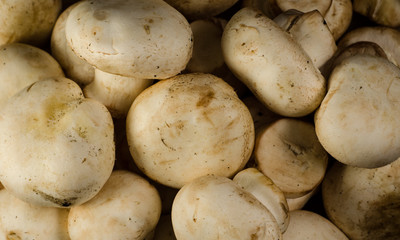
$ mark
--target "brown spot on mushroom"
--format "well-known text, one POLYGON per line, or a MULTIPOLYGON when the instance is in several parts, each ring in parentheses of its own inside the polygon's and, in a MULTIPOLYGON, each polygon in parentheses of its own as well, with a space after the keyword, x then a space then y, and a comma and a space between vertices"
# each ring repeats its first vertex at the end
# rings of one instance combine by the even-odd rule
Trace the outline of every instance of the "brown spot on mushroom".
POLYGON ((108 13, 104 10, 97 10, 93 13, 93 17, 96 19, 101 21, 107 19, 108 17, 108 13))
POLYGON ((146 24, 145 26, 144 24, 144 29, 146 32, 146 34, 150 34, 150 26, 146 24))
POLYGON ((78 198, 76 197, 72 197, 64 199, 57 198, 49 194, 44 193, 44 192, 37 189, 33 189, 33 192, 40 196, 45 200, 56 204, 60 206, 61 207, 68 207, 72 205, 78 198))
POLYGON ((12 231, 11 230, 8 234, 7 232, 6 240, 21 240, 22 238, 16 233, 12 231))
POLYGON ((203 94, 200 99, 197 103, 196 106, 199 107, 207 107, 210 103, 213 98, 214 98, 215 94, 211 89, 210 90, 203 94))

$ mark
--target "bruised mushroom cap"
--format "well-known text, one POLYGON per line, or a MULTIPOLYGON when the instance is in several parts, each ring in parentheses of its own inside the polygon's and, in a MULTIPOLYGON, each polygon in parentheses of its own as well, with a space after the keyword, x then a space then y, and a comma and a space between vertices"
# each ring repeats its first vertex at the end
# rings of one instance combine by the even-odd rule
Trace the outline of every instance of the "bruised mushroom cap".
POLYGON ((115 158, 113 121, 110 114, 105 107, 96 101, 84 98, 81 90, 77 84, 70 79, 60 78, 39 81, 23 89, 9 100, 0 112, 0 181, 12 194, 25 201, 35 204, 52 207, 67 207, 85 202, 93 197, 99 191, 111 174, 115 158))
POLYGON ((127 120, 127 138, 131 153, 136 164, 147 176, 160 183, 171 187, 178 188, 198 177, 209 174, 219 175, 228 177, 233 175, 244 167, 251 155, 254 143, 254 125, 249 111, 242 101, 238 98, 232 87, 221 79, 211 74, 184 74, 158 82, 143 91, 134 101, 128 113, 127 120))
POLYGON ((68 217, 69 209, 45 207, 33 205, 18 199, 5 189, 0 189, 0 233, 1 239, 13 240, 26 239, 49 239, 70 240, 68 230, 68 217))
POLYGON ((229 21, 224 30, 221 43, 225 61, 228 66, 237 77, 246 84, 249 88, 264 105, 273 111, 283 116, 298 117, 307 115, 314 111, 319 105, 325 95, 326 85, 325 80, 310 58, 294 39, 274 22, 259 11, 248 8, 241 8, 229 21))
POLYGON ((68 43, 76 54, 100 70, 115 74, 145 79, 162 79, 174 76, 183 70, 191 57, 192 49, 192 32, 189 24, 182 14, 162 0, 119 0, 113 1, 101 0, 99 1, 83 1, 72 9, 67 19, 65 30, 68 43))
POLYGON ((400 158, 392 163, 379 168, 370 169, 354 167, 337 162, 335 162, 328 172, 322 184, 322 198, 325 211, 329 219, 337 226, 351 239, 357 240, 370 239, 385 239, 396 240, 400 234, 400 210, 398 206, 400 197, 400 188, 398 187, 400 183, 400 158))
POLYGON ((156 226, 161 214, 161 200, 156 188, 152 185, 144 178, 136 174, 123 170, 115 170, 112 174, 102 189, 93 199, 81 205, 72 207, 68 217, 68 229, 70 234, 71 240, 80 239, 106 239, 110 240, 127 239, 144 239, 156 226))
POLYGON ((334 69, 330 76, 328 92, 315 115, 315 128, 319 140, 328 153, 340 162, 353 166, 371 168, 383 166, 392 162, 400 156, 400 128, 398 119, 400 115, 398 105, 400 93, 400 69, 384 58, 363 54, 346 58, 334 69))
POLYGON ((171 215, 173 228, 177 239, 191 239, 195 240, 214 239, 230 239, 234 240, 251 239, 275 240, 282 239, 282 235, 279 227, 275 219, 268 209, 251 194, 245 191, 238 185, 228 178, 217 176, 203 176, 192 181, 180 189, 173 203, 171 215))
POLYGON ((53 27, 61 10, 62 4, 62 0, 7 0, 0 3, 0 22, 1 26, 0 31, 0 45, 15 42, 23 42, 38 46, 39 45, 44 45, 50 36, 53 27))
POLYGON ((59 64, 50 54, 39 48, 27 44, 17 43, 11 43, 9 44, 5 44, 0 47, 0 57, 1 61, 0 68, 0 105, 3 105, 8 99, 21 90, 35 82, 43 79, 50 78, 64 77, 64 74, 59 64))
POLYGON ((66 21, 68 16, 71 11, 79 2, 77 2, 64 10, 58 18, 53 29, 51 37, 51 53, 53 57, 57 60, 64 70, 67 77, 77 82, 80 86, 84 86, 88 84, 93 81, 94 75, 94 67, 90 64, 76 55, 68 44, 67 42, 65 30, 66 21))

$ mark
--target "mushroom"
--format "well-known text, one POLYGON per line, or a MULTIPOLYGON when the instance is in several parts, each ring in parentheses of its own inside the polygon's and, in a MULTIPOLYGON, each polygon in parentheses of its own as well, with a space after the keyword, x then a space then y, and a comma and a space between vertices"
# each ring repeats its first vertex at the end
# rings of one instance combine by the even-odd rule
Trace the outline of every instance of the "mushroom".
POLYGON ((153 80, 145 79, 136 79, 132 77, 126 77, 119 75, 107 73, 100 70, 96 68, 93 81, 84 87, 83 90, 85 97, 97 100, 107 107, 111 114, 115 118, 122 118, 126 116, 131 105, 136 97, 146 88, 150 86, 153 82, 153 80))
POLYGON ((397 30, 392 28, 380 26, 366 26, 357 28, 347 33, 342 37, 338 43, 338 48, 342 49, 354 43, 362 41, 366 41, 373 42, 379 45, 385 52, 389 60, 393 62, 396 66, 400 66, 400 32, 397 30))
POLYGON ((149 183, 146 179, 128 171, 120 170, 116 170, 111 175, 109 179, 99 193, 92 199, 82 205, 71 207, 68 219, 68 228, 71 240, 80 239, 105 239, 109 240, 118 239, 144 239, 149 234, 153 234, 152 231, 156 226, 161 214, 161 200, 155 187, 149 183))
POLYGON ((9 240, 30 239, 47 239, 70 240, 69 236, 67 222, 69 209, 49 207, 43 207, 30 204, 19 199, 14 196, 8 191, 5 189, 0 189, 0 238, 9 240))
POLYGON ((0 22, 1 26, 0 31, 0 45, 17 42, 21 42, 31 44, 37 46, 44 46, 51 34, 52 29, 61 10, 62 4, 62 0, 4 0, 0 5, 0 22))
POLYGON ((90 64, 76 55, 76 54, 68 44, 67 42, 65 30, 66 21, 71 11, 78 3, 78 2, 71 5, 61 13, 56 22, 52 32, 50 44, 52 56, 56 59, 62 67, 67 77, 77 82, 80 86, 84 86, 88 84, 93 81, 94 75, 94 67, 90 64))
POLYGON ((180 189, 173 203, 171 215, 174 232, 177 239, 191 239, 195 240, 214 239, 228 239, 232 240, 255 239, 275 240, 282 239, 282 235, 279 227, 274 217, 268 209, 251 194, 244 190, 230 179, 222 176, 213 176, 209 175, 200 177, 190 182, 180 189))
POLYGON ((400 69, 384 58, 363 54, 345 58, 338 66, 337 64, 330 76, 328 92, 315 115, 315 127, 318 138, 325 150, 338 161, 353 166, 371 168, 383 166, 392 162, 400 156, 400 133, 397 119, 400 115, 398 104, 400 93, 400 69))
POLYGON ((257 132, 254 150, 254 155, 257 167, 262 173, 268 177, 280 188, 287 198, 296 198, 301 197, 313 191, 322 181, 326 171, 328 162, 328 155, 320 143, 316 135, 314 126, 310 123, 298 119, 282 118, 267 126, 263 129, 257 132))
POLYGON ((212 174, 229 177, 233 175, 244 167, 251 155, 254 143, 254 125, 249 110, 238 97, 231 86, 221 79, 211 74, 183 74, 158 82, 141 92, 134 101, 127 115, 127 138, 132 156, 136 164, 142 172, 155 181, 171 187, 178 188, 198 177, 208 174, 212 174))
POLYGON ((64 74, 58 62, 49 54, 40 48, 26 44, 20 43, 11 43, 0 46, 0 105, 3 105, 11 97, 22 89, 37 81, 48 78, 64 77, 64 74))
POLYGON ((281 190, 274 184, 272 180, 255 168, 247 168, 237 173, 232 180, 241 187, 245 191, 251 194, 267 208, 271 213, 274 217, 278 224, 281 232, 284 233, 287 228, 289 223, 288 206, 285 196, 281 190))
POLYGON ((348 29, 351 23, 351 21, 353 16, 352 1, 350 0, 332 0, 331 6, 330 7, 324 17, 325 20, 336 42, 337 41, 338 41, 348 29))
POLYGON ((336 43, 334 38, 321 13, 317 10, 311 10, 313 11, 303 13, 298 11, 289 10, 275 17, 273 20, 286 31, 290 33, 293 37, 301 46, 312 60, 314 64, 317 68, 320 68, 333 56, 337 49, 336 43))
POLYGON ((325 80, 310 58, 294 39, 274 22, 259 11, 248 8, 243 8, 232 16, 224 30, 221 43, 225 61, 228 66, 239 79, 244 82, 259 100, 267 107, 273 111, 283 116, 298 117, 307 115, 314 111, 319 105, 325 95, 326 85, 325 80))
POLYGON ((110 176, 114 164, 115 156, 113 122, 111 116, 106 107, 96 101, 84 98, 81 90, 77 84, 71 80, 66 78, 50 79, 38 81, 23 89, 12 97, 4 105, 0 112, 0 180, 7 190, 19 198, 32 204, 51 207, 69 207, 83 203, 95 196, 110 176))
POLYGON ((385 166, 372 169, 354 167, 344 164, 335 161, 335 162, 328 172, 322 184, 322 190, 323 204, 328 218, 346 234, 350 239, 359 240, 369 239, 380 240, 396 240, 400 235, 400 210, 399 206, 400 196, 400 188, 398 187, 400 183, 400 160, 399 159, 385 166))
POLYGON ((283 235, 283 240, 316 240, 314 239, 323 240, 348 240, 347 236, 335 225, 330 221, 324 217, 319 214, 315 213, 311 211, 302 210, 289 211, 290 221, 289 225, 286 231, 283 235))
POLYGON ((213 17, 224 12, 236 4, 239 0, 219 0, 215 1, 203 0, 188 0, 184 1, 176 0, 166 0, 166 2, 181 12, 184 16, 190 20, 206 19, 207 18, 213 17))
POLYGON ((189 24, 182 14, 162 0, 119 0, 113 1, 99 0, 97 1, 82 1, 72 9, 66 21, 65 32, 68 43, 76 54, 97 68, 105 72, 140 79, 165 79, 178 74, 185 68, 191 56, 192 50, 192 32, 189 24))
POLYGON ((353 7, 354 11, 362 15, 367 17, 376 23, 385 26, 395 28, 400 26, 400 20, 398 16, 400 15, 400 1, 392 1, 370 0, 353 0, 353 7))

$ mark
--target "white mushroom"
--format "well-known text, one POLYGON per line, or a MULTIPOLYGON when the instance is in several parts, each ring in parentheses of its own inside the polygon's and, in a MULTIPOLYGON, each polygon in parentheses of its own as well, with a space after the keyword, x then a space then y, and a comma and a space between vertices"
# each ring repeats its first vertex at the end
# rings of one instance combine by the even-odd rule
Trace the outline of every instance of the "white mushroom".
POLYGON ((354 166, 371 168, 383 166, 392 162, 400 156, 400 126, 397 120, 400 116, 398 105, 400 93, 400 69, 384 58, 363 54, 346 58, 334 69, 330 76, 328 92, 315 115, 315 128, 319 140, 329 154, 340 162, 354 166))
POLYGON ((301 13, 302 12, 288 10, 274 18, 274 21, 286 31, 290 33, 293 37, 301 46, 312 60, 314 64, 317 68, 320 68, 333 56, 337 49, 336 43, 334 38, 321 13, 317 10, 313 10, 309 12, 301 13))
POLYGON ((110 73, 142 79, 162 79, 174 76, 184 70, 191 56, 192 50, 192 32, 189 24, 182 14, 162 0, 119 0, 113 1, 99 0, 97 1, 83 1, 72 9, 67 19, 65 29, 68 43, 76 54, 100 70, 110 73))
POLYGON ((126 116, 135 98, 146 88, 150 86, 153 82, 153 80, 145 79, 136 79, 132 77, 126 77, 114 74, 107 73, 102 71, 98 69, 95 69, 95 73, 93 81, 89 84, 84 87, 83 90, 85 97, 94 99, 100 102, 107 107, 111 114, 115 118, 122 118, 126 116))
POLYGON ((26 87, 37 81, 49 78, 63 77, 64 74, 58 62, 50 55, 42 49, 30 45, 19 43, 11 43, 0 46, 0 105, 3 105, 8 99, 21 90, 26 87))
POLYGON ((64 78, 40 80, 23 89, 11 98, 3 107, 0 112, 0 181, 10 192, 19 198, 28 202, 44 206, 67 207, 74 205, 81 204, 95 196, 110 176, 114 163, 115 158, 113 122, 110 114, 105 107, 96 101, 84 98, 81 90, 77 84, 71 80, 64 78))
POLYGON ((384 50, 386 54, 388 59, 393 62, 396 66, 400 66, 400 31, 392 28, 380 26, 366 26, 357 28, 347 33, 342 37, 338 43, 338 48, 342 49, 352 44, 357 42, 364 41, 373 42, 377 44, 384 50))
POLYGON ((240 240, 247 239, 270 240, 277 240, 283 238, 280 229, 275 219, 268 209, 251 194, 245 191, 238 185, 228 178, 217 176, 203 176, 192 181, 180 189, 173 203, 171 216, 174 232, 178 240, 190 239, 195 240, 213 239, 240 240))
POLYGON ((348 29, 351 23, 352 18, 353 16, 352 1, 350 0, 332 0, 332 3, 326 14, 325 13, 324 18, 335 40, 338 41, 348 29))
POLYGON ((330 221, 324 217, 316 213, 310 211, 304 210, 297 210, 289 212, 290 222, 286 232, 283 235, 283 240, 341 240, 348 240, 347 236, 336 226, 330 221))
POLYGON ((212 174, 230 177, 243 168, 250 158, 254 143, 254 125, 249 111, 230 86, 221 79, 210 74, 184 74, 158 82, 143 91, 134 101, 128 113, 127 120, 127 137, 131 153, 136 164, 150 178, 162 184, 172 187, 179 188, 194 179, 203 175, 212 174))
POLYGON ((255 168, 247 168, 237 173, 232 180, 241 187, 245 191, 251 194, 267 208, 271 213, 274 217, 278 224, 281 232, 284 233, 288 226, 290 218, 288 214, 289 210, 287 202, 285 196, 281 190, 274 184, 272 180, 255 168))
POLYGON ((52 239, 65 240, 69 240, 68 227, 68 216, 69 210, 62 208, 43 207, 30 204, 20 200, 14 196, 8 191, 5 189, 0 189, 0 239, 9 240, 35 239, 38 240, 52 239))
POLYGON ((52 29, 61 10, 62 4, 62 0, 3 0, 0 5, 0 45, 17 42, 23 42, 38 46, 39 45, 45 45, 51 34, 52 29))
POLYGON ((287 198, 297 198, 305 195, 313 191, 322 181, 325 174, 328 162, 328 155, 321 145, 316 135, 314 126, 310 123, 298 119, 282 118, 264 128, 257 133, 254 154, 256 163, 259 170, 273 181, 284 193, 287 198))
POLYGON ((400 192, 399 183, 400 185, 400 161, 399 159, 390 164, 379 168, 369 169, 354 167, 336 162, 328 172, 322 184, 322 193, 324 208, 330 220, 341 229, 351 240, 361 240, 368 239, 381 240, 386 239, 396 240, 400 235, 400 210, 399 206, 400 192))
POLYGON ((222 38, 222 46, 225 62, 235 75, 246 84, 249 88, 266 107, 281 115, 294 117, 298 117, 307 115, 314 111, 319 105, 325 94, 325 80, 319 71, 314 65, 309 57, 294 39, 274 22, 260 12, 249 8, 243 8, 233 15, 225 28, 222 38))
POLYGON ((353 0, 353 7, 354 11, 362 15, 367 17, 376 23, 380 25, 396 28, 394 27, 400 27, 400 17, 399 19, 400 11, 400 1, 364 0, 353 0))
POLYGON ((127 171, 117 170, 112 173, 108 181, 97 195, 89 201, 81 205, 72 207, 68 217, 68 228, 71 240, 80 239, 116 240, 125 239, 139 240, 143 239, 154 230, 160 217, 161 211, 161 200, 155 187, 142 177, 136 174, 127 171))
POLYGON ((67 18, 70 12, 78 3, 75 3, 63 11, 58 18, 53 29, 50 43, 52 56, 57 60, 64 70, 67 77, 73 80, 83 87, 93 81, 94 75, 94 67, 83 59, 79 58, 68 44, 66 39, 65 26, 67 18))

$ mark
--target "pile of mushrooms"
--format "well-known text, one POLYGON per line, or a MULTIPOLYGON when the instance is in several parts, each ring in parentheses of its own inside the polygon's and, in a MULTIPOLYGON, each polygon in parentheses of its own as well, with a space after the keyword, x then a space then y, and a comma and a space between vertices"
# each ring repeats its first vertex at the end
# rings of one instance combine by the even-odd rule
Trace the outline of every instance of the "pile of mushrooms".
POLYGON ((400 136, 400 23, 398 17, 400 5, 397 1, 328 0, 314 1, 296 0, 221 0, 217 1, 135 0, 57 0, 23 1, 4 0, 0 6, 0 122, 0 239, 60 239, 213 240, 221 239, 238 240, 251 239, 274 240, 321 239, 325 240, 400 239, 400 136))

